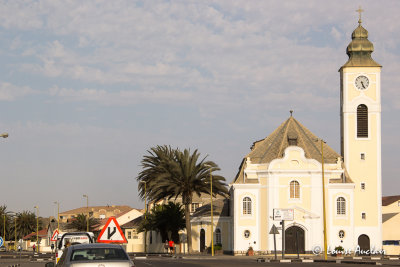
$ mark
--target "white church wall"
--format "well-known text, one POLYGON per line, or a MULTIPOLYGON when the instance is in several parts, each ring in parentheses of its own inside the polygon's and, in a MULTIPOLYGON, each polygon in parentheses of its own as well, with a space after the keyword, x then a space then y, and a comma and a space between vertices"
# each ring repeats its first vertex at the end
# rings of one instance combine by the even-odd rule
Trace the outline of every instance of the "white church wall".
POLYGON ((328 244, 331 251, 335 249, 336 246, 341 246, 347 251, 354 250, 354 215, 353 211, 354 207, 354 184, 346 183, 348 184, 329 184, 327 191, 327 213, 329 217, 327 221, 328 244), (345 215, 338 214, 337 207, 337 199, 341 197, 345 199, 346 203, 345 215), (338 233, 343 230, 344 235, 342 238, 338 233))
POLYGON ((254 250, 259 250, 260 239, 259 222, 260 206, 258 200, 260 199, 258 185, 256 184, 238 184, 234 186, 234 205, 241 208, 234 209, 234 251, 247 251, 248 247, 252 246, 254 250), (243 214, 243 199, 246 197, 250 197, 252 202, 251 214, 243 214), (245 231, 249 231, 250 235, 247 237, 245 237, 245 231))

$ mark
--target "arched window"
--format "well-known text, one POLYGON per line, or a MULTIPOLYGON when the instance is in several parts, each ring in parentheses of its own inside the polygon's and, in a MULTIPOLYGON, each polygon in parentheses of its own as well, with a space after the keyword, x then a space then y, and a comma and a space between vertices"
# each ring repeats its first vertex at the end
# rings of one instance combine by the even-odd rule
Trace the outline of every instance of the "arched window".
POLYGON ((298 181, 291 181, 290 184, 290 198, 295 199, 301 198, 300 197, 300 186, 298 181))
POLYGON ((221 231, 218 227, 215 232, 215 238, 216 244, 222 244, 221 231))
POLYGON ((243 214, 247 215, 251 215, 252 211, 252 202, 250 198, 249 197, 245 197, 243 200, 243 214))
POLYGON ((342 197, 338 197, 336 203, 337 201, 337 215, 345 215, 346 213, 346 200, 342 197))
POLYGON ((357 137, 360 138, 367 138, 368 136, 368 108, 366 105, 362 104, 357 107, 357 137))

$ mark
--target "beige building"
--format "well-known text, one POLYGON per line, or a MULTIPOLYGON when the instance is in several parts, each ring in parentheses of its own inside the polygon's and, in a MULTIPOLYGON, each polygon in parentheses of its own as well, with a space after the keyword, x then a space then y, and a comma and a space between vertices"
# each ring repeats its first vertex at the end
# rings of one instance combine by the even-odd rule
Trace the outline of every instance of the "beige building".
POLYGON ((382 198, 382 206, 383 238, 383 247, 388 255, 400 255, 400 195, 395 196, 387 196, 382 198))
POLYGON ((365 251, 382 249, 381 204, 381 127, 380 78, 381 66, 372 59, 373 45, 368 39, 368 31, 359 24, 352 34, 352 40, 347 48, 348 60, 339 70, 340 105, 341 153, 337 153, 326 144, 321 147, 320 139, 291 116, 266 138, 254 143, 250 153, 246 155, 240 167, 240 171, 231 186, 231 203, 233 207, 233 253, 244 253, 250 246, 257 251, 271 251, 273 247, 273 236, 268 233, 273 225, 280 227, 281 219, 274 221, 274 210, 288 209, 294 218, 286 221, 284 235, 280 229, 276 245, 280 251, 284 242, 285 253, 296 253, 298 248, 300 253, 311 252, 317 247, 324 248, 323 207, 322 187, 325 192, 326 226, 327 243, 331 251, 338 246, 354 253, 357 248, 365 251))
POLYGON ((75 209, 59 213, 60 218, 60 222, 65 223, 81 214, 87 215, 88 213, 90 217, 92 217, 98 219, 103 219, 108 218, 112 216, 116 216, 122 213, 124 213, 132 210, 132 208, 128 206, 124 205, 123 206, 113 205, 109 205, 105 206, 96 206, 82 207, 75 209))

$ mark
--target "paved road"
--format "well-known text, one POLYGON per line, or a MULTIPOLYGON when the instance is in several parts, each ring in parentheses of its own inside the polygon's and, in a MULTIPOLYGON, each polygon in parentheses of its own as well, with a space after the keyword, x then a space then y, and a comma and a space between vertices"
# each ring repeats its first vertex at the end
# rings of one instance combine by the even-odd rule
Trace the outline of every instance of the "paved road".
POLYGON ((217 259, 213 260, 205 259, 182 259, 160 258, 150 258, 148 259, 139 259, 135 260, 135 265, 138 267, 173 267, 177 266, 188 267, 214 267, 212 266, 221 267, 242 267, 251 266, 281 266, 288 265, 291 267, 306 267, 310 266, 315 267, 326 267, 345 266, 343 265, 350 266, 347 264, 319 263, 257 263, 255 259, 236 259, 238 258, 230 259, 217 259))
MULTIPOLYGON (((287 266, 294 267, 318 267, 353 266, 374 266, 372 265, 364 265, 356 264, 352 265, 344 263, 343 264, 329 263, 320 263, 322 262, 310 263, 258 263, 255 258, 249 258, 229 257, 212 259, 202 258, 180 259, 161 257, 150 257, 146 259, 136 259, 134 264, 138 267, 209 267, 227 267, 268 266, 278 266, 283 267, 287 266)), ((0 259, 0 267, 8 267, 19 263, 21 267, 44 267, 47 261, 37 262, 31 262, 26 259, 18 260, 20 259, 0 259)), ((397 262, 387 262, 385 263, 400 266, 400 262, 396 261, 397 262)))

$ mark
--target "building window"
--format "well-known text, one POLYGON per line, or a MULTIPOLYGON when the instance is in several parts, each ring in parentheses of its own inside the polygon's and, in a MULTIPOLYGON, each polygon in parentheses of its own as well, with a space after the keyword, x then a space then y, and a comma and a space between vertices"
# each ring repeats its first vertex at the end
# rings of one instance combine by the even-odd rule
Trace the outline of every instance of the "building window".
POLYGON ((133 229, 132 232, 133 239, 138 239, 138 237, 136 229, 133 229))
POLYGON ((215 238, 216 236, 215 241, 216 239, 216 244, 222 244, 221 231, 219 228, 217 228, 215 234, 215 238))
POLYGON ((366 213, 364 211, 361 215, 362 219, 365 220, 366 218, 366 213))
POLYGON ((342 230, 340 230, 339 233, 339 238, 343 239, 345 235, 345 232, 342 230))
POLYGON ((361 153, 360 156, 361 160, 365 160, 365 153, 361 153))
POLYGON ((198 207, 199 209, 199 203, 192 203, 190 207, 190 212, 193 212, 191 213, 195 212, 198 207))
POLYGON ((243 214, 246 215, 251 215, 252 213, 252 202, 250 198, 249 197, 245 197, 243 200, 243 214))
POLYGON ((367 138, 368 136, 368 108, 366 105, 362 104, 357 107, 357 137, 360 138, 367 138))
POLYGON ((361 190, 365 190, 365 186, 366 187, 364 182, 362 182, 361 185, 361 190))
POLYGON ((132 235, 131 231, 127 231, 127 237, 128 239, 132 239, 132 235))
POLYGON ((300 189, 299 182, 295 181, 291 181, 290 184, 290 198, 295 199, 299 199, 300 197, 300 189))
POLYGON ((343 197, 339 197, 338 199, 337 197, 337 215, 345 215, 346 213, 346 202, 344 198, 343 197))
POLYGON ((250 231, 249 230, 245 230, 244 232, 244 236, 247 240, 250 236, 250 231))

